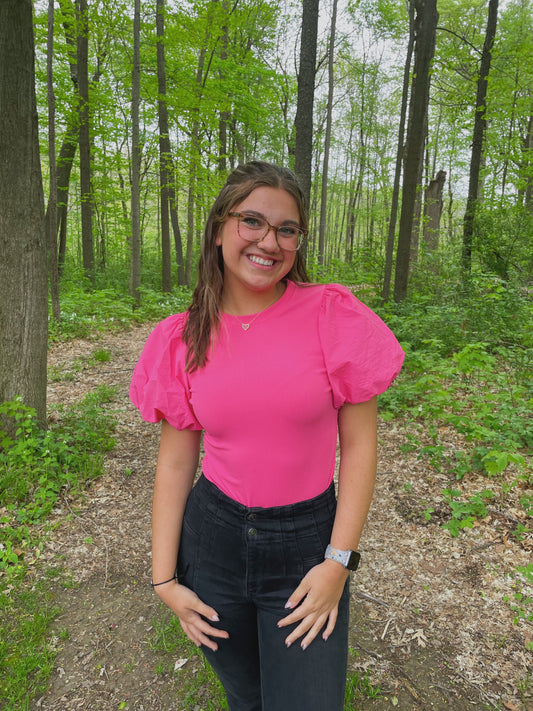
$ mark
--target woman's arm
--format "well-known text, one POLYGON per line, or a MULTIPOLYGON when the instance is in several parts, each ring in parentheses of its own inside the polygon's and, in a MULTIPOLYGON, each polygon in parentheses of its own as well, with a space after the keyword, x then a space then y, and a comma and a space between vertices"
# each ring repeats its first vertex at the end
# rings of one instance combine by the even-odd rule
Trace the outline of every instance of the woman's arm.
POLYGON ((199 458, 201 432, 187 430, 179 431, 163 420, 153 496, 152 525, 152 577, 157 594, 177 615, 186 634, 197 645, 203 644, 216 651, 217 645, 209 636, 228 637, 227 633, 210 626, 206 620, 218 621, 218 616, 215 610, 201 602, 194 592, 173 580, 177 561, 183 518, 186 502, 192 488, 199 458), (161 586, 156 583, 171 581, 161 586))
MULTIPOLYGON (((339 412, 338 424, 339 428, 340 458, 337 508, 331 540, 332 546, 344 550, 356 550, 364 527, 373 494, 377 463, 377 397, 367 402, 344 405, 339 412)), ((334 629, 337 618, 338 603, 347 577, 349 573, 340 563, 328 559, 311 569, 291 596, 287 604, 287 608, 299 607, 277 624, 280 628, 300 620, 300 623, 286 639, 287 646, 305 634, 300 646, 305 649, 325 626, 322 636, 325 640, 334 629)))

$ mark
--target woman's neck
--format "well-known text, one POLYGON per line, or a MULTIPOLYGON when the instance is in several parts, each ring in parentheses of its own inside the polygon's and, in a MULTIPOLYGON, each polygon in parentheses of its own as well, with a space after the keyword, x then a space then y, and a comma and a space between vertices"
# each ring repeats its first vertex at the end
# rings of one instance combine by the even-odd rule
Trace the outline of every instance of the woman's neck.
POLYGON ((223 290, 221 308, 222 312, 237 316, 244 315, 248 315, 260 312, 268 308, 278 301, 286 291, 286 283, 283 281, 277 283, 274 291, 265 292, 252 292, 247 290, 247 294, 237 294, 232 291, 226 294, 223 290))

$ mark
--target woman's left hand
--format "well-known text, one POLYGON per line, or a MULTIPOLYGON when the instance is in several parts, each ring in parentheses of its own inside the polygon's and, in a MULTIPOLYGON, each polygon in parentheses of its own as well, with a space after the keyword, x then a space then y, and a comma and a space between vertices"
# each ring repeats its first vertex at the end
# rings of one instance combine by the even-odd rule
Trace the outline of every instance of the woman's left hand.
POLYGON ((296 640, 304 636, 300 646, 305 650, 325 626, 322 636, 324 640, 328 638, 335 627, 338 611, 338 605, 349 572, 338 563, 328 559, 315 566, 306 574, 299 585, 289 598, 286 607, 296 609, 278 622, 278 627, 284 627, 300 621, 300 623, 285 640, 287 648, 296 640))

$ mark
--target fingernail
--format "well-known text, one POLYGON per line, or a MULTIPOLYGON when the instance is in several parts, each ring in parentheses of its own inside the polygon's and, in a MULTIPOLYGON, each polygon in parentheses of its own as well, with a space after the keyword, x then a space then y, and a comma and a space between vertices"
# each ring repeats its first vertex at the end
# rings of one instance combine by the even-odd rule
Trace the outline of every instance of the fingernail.
POLYGON ((216 622, 219 622, 220 620, 218 614, 215 613, 210 619, 209 617, 210 621, 216 622))
POLYGON ((294 605, 293 604, 291 601, 287 601, 287 603, 285 605, 285 609, 292 609, 294 605))
POLYGON ((301 645, 302 650, 305 651, 307 649, 307 645, 303 643, 301 645))
POLYGON ((325 636, 324 634, 323 639, 325 642, 327 641, 329 637, 326 635, 325 636))
POLYGON ((291 646, 292 642, 288 641, 285 642, 287 648, 289 648, 291 646))

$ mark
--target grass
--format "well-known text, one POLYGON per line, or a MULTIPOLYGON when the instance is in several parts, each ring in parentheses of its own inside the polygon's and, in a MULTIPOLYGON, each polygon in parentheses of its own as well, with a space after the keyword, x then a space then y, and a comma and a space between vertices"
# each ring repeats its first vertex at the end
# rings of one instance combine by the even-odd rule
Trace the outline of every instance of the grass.
POLYGON ((30 701, 37 698, 46 691, 49 677, 53 669, 55 654, 54 640, 50 638, 49 627, 60 611, 54 602, 47 581, 38 582, 28 589, 23 588, 22 577, 12 578, 11 585, 3 585, 0 591, 0 625, 2 632, 0 639, 0 697, 3 701, 5 711, 22 711, 29 708, 30 701))
MULTIPOLYGON (((187 638, 179 624, 179 620, 165 609, 160 617, 154 620, 152 637, 150 647, 158 656, 155 672, 163 676, 175 676, 179 681, 182 695, 181 699, 186 709, 195 709, 200 701, 204 710, 215 711, 227 709, 224 691, 216 675, 195 645, 187 638), (174 664, 177 659, 187 659, 188 661, 183 667, 175 671, 174 664)), ((344 707, 346 711, 352 711, 366 700, 379 698, 382 694, 380 686, 371 682, 368 672, 361 676, 356 670, 351 670, 347 677, 344 707)), ((357 654, 351 650, 352 658, 357 654)))
MULTIPOLYGON (((17 401, 2 403, 0 411, 15 426, 0 431, 0 627, 0 694, 6 711, 21 711, 28 708, 30 701, 45 691, 54 664, 55 648, 49 632, 51 624, 59 612, 46 581, 39 581, 33 573, 39 566, 39 558, 48 529, 47 518, 60 498, 68 491, 71 496, 81 493, 88 483, 103 473, 104 453, 114 446, 113 432, 117 423, 109 408, 116 396, 114 389, 100 386, 73 407, 59 406, 53 409, 53 421, 47 431, 40 430, 36 423, 34 411, 17 401)), ((55 575, 56 571, 49 569, 49 575, 55 575)))

